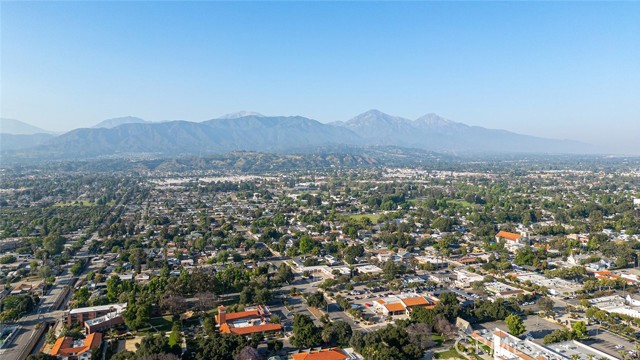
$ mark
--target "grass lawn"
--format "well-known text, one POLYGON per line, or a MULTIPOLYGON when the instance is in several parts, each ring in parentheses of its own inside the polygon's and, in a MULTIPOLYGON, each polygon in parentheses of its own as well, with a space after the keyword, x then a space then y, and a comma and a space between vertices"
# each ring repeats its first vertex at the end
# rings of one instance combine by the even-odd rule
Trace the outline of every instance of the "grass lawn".
POLYGON ((475 205, 467 201, 463 200, 456 199, 454 200, 447 200, 448 203, 452 203, 456 204, 461 205, 464 207, 474 207, 475 205))
POLYGON ((350 215, 349 218, 357 221, 361 221, 363 218, 367 218, 372 222, 370 223, 376 224, 379 219, 382 216, 375 214, 360 214, 356 215, 350 215))
POLYGON ((464 357, 459 354, 455 349, 451 349, 446 351, 437 353, 434 354, 434 358, 437 359, 444 359, 457 358, 464 359, 464 357))
POLYGON ((161 317, 153 318, 149 320, 149 324, 154 326, 158 331, 162 331, 167 332, 171 331, 172 325, 172 317, 170 316, 164 316, 166 317, 161 317))

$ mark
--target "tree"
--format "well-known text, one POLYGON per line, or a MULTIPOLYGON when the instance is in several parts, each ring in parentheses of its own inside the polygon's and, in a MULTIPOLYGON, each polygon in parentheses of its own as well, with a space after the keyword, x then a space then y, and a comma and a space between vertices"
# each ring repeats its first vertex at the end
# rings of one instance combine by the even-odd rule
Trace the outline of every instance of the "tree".
POLYGON ((122 280, 116 275, 112 275, 106 282, 107 289, 106 296, 110 303, 112 303, 116 301, 122 290, 121 291, 122 285, 122 280))
POLYGON ((169 346, 173 347, 176 346, 181 347, 182 338, 181 335, 181 329, 180 322, 175 320, 172 326, 172 330, 169 337, 169 346))
POLYGON ((509 333, 515 336, 519 336, 525 332, 526 330, 521 317, 515 314, 511 314, 505 319, 505 323, 507 324, 509 331, 509 333))
POLYGON ((536 303, 539 309, 545 313, 546 314, 553 310, 554 306, 554 302, 551 298, 544 296, 539 299, 536 303))
POLYGON ((75 291, 72 297, 72 298, 75 302, 73 307, 81 307, 86 306, 91 294, 86 286, 84 286, 79 289, 75 291))
POLYGON ((435 329, 442 337, 444 342, 451 338, 455 337, 456 333, 457 333, 457 329, 454 324, 451 323, 447 318, 442 315, 437 315, 435 323, 435 329))
POLYGON ((48 266, 43 266, 38 269, 38 276, 43 279, 45 279, 49 277, 49 275, 50 277, 52 272, 50 267, 48 266))
POLYGON ((552 332, 552 333, 545 336, 543 340, 544 344, 548 344, 566 341, 571 339, 571 335, 572 335, 570 331, 561 329, 557 329, 552 332))
POLYGON ((148 323, 151 311, 151 306, 147 303, 142 303, 138 304, 130 302, 129 303, 123 315, 126 326, 133 330, 136 330, 141 327, 148 323))
POLYGON ((424 351, 413 344, 409 341, 409 336, 404 328, 394 325, 387 325, 389 326, 373 332, 370 332, 365 335, 359 332, 353 334, 350 344, 358 352, 362 354, 365 359, 370 360, 386 360, 390 359, 407 360, 413 360, 422 359, 424 351))
POLYGON ((169 343, 169 338, 163 335, 146 335, 142 340, 137 346, 137 350, 136 354, 138 357, 154 355, 159 354, 166 354, 171 353, 176 354, 180 354, 180 347, 172 347, 169 343))
POLYGON ((436 314, 434 310, 418 307, 413 310, 410 314, 410 319, 415 322, 429 325, 430 329, 435 325, 436 314))
POLYGON ((199 337, 195 343, 194 350, 196 360, 226 360, 233 359, 235 354, 241 351, 245 347, 246 343, 245 339, 241 335, 221 334, 218 331, 211 333, 206 337, 199 337))
POLYGON ((425 350, 433 347, 434 343, 432 336, 432 326, 428 324, 424 323, 419 323, 415 324, 411 324, 406 327, 406 331, 408 335, 409 342, 421 350, 425 350))
POLYGON ((307 315, 301 314, 295 314, 293 326, 293 336, 290 341, 293 346, 300 348, 309 348, 318 346, 321 342, 321 329, 315 326, 312 320, 307 315))
POLYGON ((51 255, 58 255, 63 251, 65 242, 66 242, 65 238, 61 236, 57 233, 53 233, 44 238, 42 243, 45 251, 51 255))
POLYGON ((264 335, 261 333, 254 333, 252 334, 251 334, 249 343, 250 347, 255 348, 257 348, 261 342, 262 343, 264 340, 264 335))
POLYGON ((587 327, 584 321, 579 321, 575 323, 572 327, 574 334, 577 339, 582 339, 588 335, 588 332, 587 327))
POLYGON ((293 273, 290 267, 284 263, 281 263, 279 267, 278 268, 276 275, 276 280, 281 283, 289 283, 294 280, 295 275, 293 273))
POLYGON ((203 321, 203 327, 205 331, 206 334, 210 334, 216 332, 215 323, 213 320, 210 316, 206 316, 203 321))
POLYGON ((258 360, 262 359, 258 352, 255 348, 248 346, 246 346, 242 348, 238 354, 234 356, 234 360, 258 360))
POLYGON ((8 295, 3 299, 1 306, 2 312, 0 312, 0 321, 13 321, 18 319, 23 313, 27 313, 33 310, 36 303, 32 297, 25 295, 8 295))
POLYGON ((6 255, 0 258, 0 264, 8 264, 16 262, 17 258, 13 255, 6 255))
POLYGON ((198 309, 203 312, 208 310, 214 306, 215 305, 216 297, 214 293, 210 291, 205 291, 203 292, 199 292, 195 294, 195 296, 198 300, 198 309))
POLYGON ((441 314, 445 316, 449 321, 453 321, 457 317, 461 307, 456 294, 452 292, 446 292, 439 295, 439 301, 434 310, 437 314, 441 314))
POLYGON ((319 308, 323 308, 327 306, 327 303, 323 293, 319 291, 316 292, 311 294, 306 297, 307 304, 311 307, 319 308))
POLYGON ((169 296, 164 298, 160 301, 160 305, 163 310, 168 311, 174 316, 177 316, 181 314, 185 311, 187 307, 185 298, 181 296, 169 296))
POLYGON ((136 360, 137 358, 135 353, 134 352, 125 350, 126 351, 122 351, 115 354, 111 357, 111 360, 136 360))
POLYGON ((330 344, 334 343, 343 346, 349 345, 348 344, 352 334, 352 330, 351 326, 347 323, 343 321, 336 321, 334 322, 328 322, 324 327, 322 331, 322 339, 325 343, 330 344))
POLYGON ((41 353, 36 354, 32 354, 27 357, 27 360, 57 360, 57 357, 47 354, 41 352, 41 353))
POLYGON ((300 239, 299 244, 299 248, 300 252, 304 253, 308 253, 309 252, 313 249, 314 245, 314 241, 312 239, 309 235, 305 234, 300 239))

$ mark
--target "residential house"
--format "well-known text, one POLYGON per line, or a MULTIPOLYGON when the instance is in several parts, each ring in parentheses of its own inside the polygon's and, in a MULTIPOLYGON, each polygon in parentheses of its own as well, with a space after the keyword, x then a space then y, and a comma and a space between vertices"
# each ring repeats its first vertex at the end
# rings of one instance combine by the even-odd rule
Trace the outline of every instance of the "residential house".
POLYGON ((218 313, 215 318, 221 333, 226 333, 249 336, 255 333, 278 335, 282 333, 282 328, 280 324, 269 323, 271 314, 269 308, 264 305, 259 305, 255 307, 245 309, 245 311, 227 314, 224 306, 220 305, 218 308, 218 313))

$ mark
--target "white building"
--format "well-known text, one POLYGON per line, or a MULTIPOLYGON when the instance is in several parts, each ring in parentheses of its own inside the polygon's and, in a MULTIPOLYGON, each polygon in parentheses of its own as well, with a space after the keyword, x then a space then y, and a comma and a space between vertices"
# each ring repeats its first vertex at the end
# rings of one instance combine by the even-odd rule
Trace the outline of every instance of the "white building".
POLYGON ((492 293, 494 298, 509 298, 517 296, 519 294, 525 294, 526 291, 500 282, 494 281, 496 282, 486 283, 485 286, 486 290, 492 293))
POLYGON ((582 360, 599 359, 616 360, 616 358, 591 347, 576 341, 569 341, 558 343, 548 346, 543 346, 535 343, 529 340, 522 340, 505 332, 497 328, 493 331, 488 330, 474 331, 470 336, 479 343, 486 345, 493 350, 493 360, 562 360, 569 359, 582 360))
POLYGON ((455 270, 454 273, 457 277, 454 281, 455 285, 462 288, 466 288, 470 287, 473 282, 479 282, 484 280, 483 276, 478 274, 472 273, 468 271, 462 270, 455 270))
POLYGON ((617 295, 607 296, 589 300, 590 304, 604 311, 611 313, 623 314, 635 318, 640 318, 640 300, 634 298, 628 295, 626 299, 617 295))

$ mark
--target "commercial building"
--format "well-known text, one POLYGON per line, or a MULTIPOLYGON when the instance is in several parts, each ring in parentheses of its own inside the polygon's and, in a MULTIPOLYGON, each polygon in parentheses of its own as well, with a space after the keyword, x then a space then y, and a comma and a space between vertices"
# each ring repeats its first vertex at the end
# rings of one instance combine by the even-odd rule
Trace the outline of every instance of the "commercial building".
POLYGON ((617 295, 613 295, 588 300, 590 304, 606 312, 626 315, 635 318, 640 318, 640 301, 628 295, 626 299, 617 295))
POLYGON ((508 274, 515 277, 517 281, 522 283, 528 281, 539 286, 545 287, 550 295, 556 296, 561 295, 570 296, 574 296, 576 292, 582 289, 582 285, 583 284, 558 278, 548 278, 542 275, 532 272, 516 272, 508 274))
POLYGON ((485 284, 485 289, 492 293, 494 298, 508 298, 517 296, 519 294, 523 294, 527 293, 523 290, 500 282, 495 281, 493 282, 485 284))
POLYGON ((456 275, 456 279, 454 281, 455 285, 462 288, 466 288, 471 287, 472 282, 479 282, 484 280, 483 276, 478 274, 463 270, 455 270, 454 273, 456 275))
POLYGON ((591 347, 576 341, 568 341, 554 344, 550 346, 545 346, 537 344, 530 340, 523 340, 509 334, 497 328, 494 331, 488 330, 475 331, 471 334, 471 338, 477 341, 477 343, 486 346, 492 351, 494 360, 564 360, 568 359, 577 360, 605 359, 610 360, 616 360, 616 358, 591 347))
POLYGON ((426 308, 433 308, 437 305, 438 300, 423 296, 411 295, 412 296, 400 297, 392 297, 373 301, 373 309, 385 316, 402 315, 409 315, 412 310, 419 307, 426 308))

